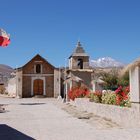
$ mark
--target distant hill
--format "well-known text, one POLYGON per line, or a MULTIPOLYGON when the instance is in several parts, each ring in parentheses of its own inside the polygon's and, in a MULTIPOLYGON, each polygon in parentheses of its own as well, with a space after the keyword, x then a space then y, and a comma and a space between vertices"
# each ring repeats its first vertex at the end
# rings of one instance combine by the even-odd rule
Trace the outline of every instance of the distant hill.
POLYGON ((9 66, 4 64, 0 64, 0 83, 6 83, 9 77, 10 78, 11 77, 11 73, 14 72, 14 69, 9 66))
POLYGON ((7 65, 1 64, 0 65, 0 73, 10 73, 14 71, 14 69, 7 65))

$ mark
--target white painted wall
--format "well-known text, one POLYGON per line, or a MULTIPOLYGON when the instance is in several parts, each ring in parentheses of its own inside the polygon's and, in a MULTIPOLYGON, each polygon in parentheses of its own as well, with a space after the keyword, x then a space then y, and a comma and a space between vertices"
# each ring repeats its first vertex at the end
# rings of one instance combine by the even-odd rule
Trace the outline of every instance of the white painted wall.
POLYGON ((60 86, 61 82, 61 79, 60 81, 61 74, 59 70, 55 69, 54 72, 54 96, 56 99, 59 95, 60 97, 61 88, 61 84, 60 86))
POLYGON ((12 97, 16 97, 16 77, 9 79, 7 89, 8 95, 12 97))
POLYGON ((92 81, 92 91, 94 92, 98 90, 101 91, 103 90, 103 86, 102 86, 98 83, 96 81, 92 81))
POLYGON ((73 58, 71 57, 69 60, 69 69, 72 69, 73 58))
POLYGON ((96 91, 96 87, 95 83, 97 82, 93 81, 92 82, 92 89, 94 93, 96 91))
POLYGON ((130 100, 133 102, 140 102, 140 69, 138 66, 133 69, 129 70, 130 82, 130 100))
POLYGON ((16 97, 21 98, 22 98, 22 71, 17 71, 16 74, 16 78, 15 76, 16 80, 16 97))

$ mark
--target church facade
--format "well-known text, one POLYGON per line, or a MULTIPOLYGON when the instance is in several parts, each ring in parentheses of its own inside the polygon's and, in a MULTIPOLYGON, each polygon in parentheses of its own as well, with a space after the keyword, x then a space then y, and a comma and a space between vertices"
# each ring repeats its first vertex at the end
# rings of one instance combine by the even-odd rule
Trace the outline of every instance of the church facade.
POLYGON ((59 81, 58 78, 59 78, 58 69, 57 69, 51 64, 41 56, 38 54, 33 58, 26 64, 22 67, 17 69, 16 74, 16 96, 23 98, 37 96, 51 97, 55 97, 58 96, 59 92, 58 88, 60 83, 57 81, 59 81))

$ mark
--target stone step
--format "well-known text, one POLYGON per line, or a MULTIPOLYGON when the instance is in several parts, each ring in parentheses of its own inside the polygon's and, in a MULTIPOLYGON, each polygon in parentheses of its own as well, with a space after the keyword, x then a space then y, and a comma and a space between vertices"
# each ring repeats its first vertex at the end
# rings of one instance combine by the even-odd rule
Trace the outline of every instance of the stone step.
POLYGON ((34 96, 32 97, 34 98, 46 98, 46 95, 36 95, 34 96))

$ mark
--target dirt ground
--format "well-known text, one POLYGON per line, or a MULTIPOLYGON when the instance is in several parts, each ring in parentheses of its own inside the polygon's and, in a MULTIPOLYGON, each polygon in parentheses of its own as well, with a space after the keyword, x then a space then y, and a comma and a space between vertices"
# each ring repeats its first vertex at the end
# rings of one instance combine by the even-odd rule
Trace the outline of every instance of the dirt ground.
POLYGON ((0 97, 0 104, 4 106, 5 111, 0 113, 0 139, 5 140, 35 140, 33 139, 40 140, 127 140, 140 140, 140 127, 132 128, 123 128, 123 126, 120 126, 110 120, 96 116, 96 114, 87 113, 86 111, 79 110, 75 107, 67 103, 62 103, 62 101, 58 101, 57 99, 37 98, 17 99, 0 97))

